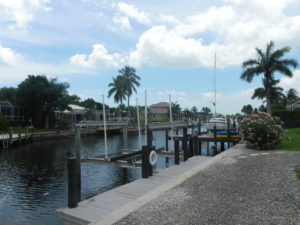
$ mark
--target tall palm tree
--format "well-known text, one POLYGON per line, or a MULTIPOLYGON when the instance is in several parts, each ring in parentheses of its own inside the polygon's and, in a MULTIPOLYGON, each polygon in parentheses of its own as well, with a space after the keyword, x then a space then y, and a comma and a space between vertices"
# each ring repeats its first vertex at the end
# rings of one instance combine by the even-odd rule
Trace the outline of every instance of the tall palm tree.
POLYGON ((141 86, 139 82, 140 78, 137 74, 136 76, 136 71, 133 67, 127 66, 125 66, 125 67, 118 71, 119 72, 119 76, 122 76, 124 79, 124 87, 126 92, 127 98, 128 112, 129 110, 129 101, 131 94, 132 96, 133 90, 136 94, 136 87, 137 87, 141 86))
POLYGON ((125 81, 124 77, 120 76, 117 76, 115 79, 113 76, 113 82, 109 83, 109 85, 108 86, 112 88, 108 91, 108 97, 111 97, 109 96, 114 95, 113 97, 115 102, 118 103, 120 102, 122 106, 123 102, 123 100, 127 99, 126 98, 125 81))
MULTIPOLYGON (((272 80, 270 81, 271 97, 271 105, 280 103, 281 102, 282 102, 285 96, 283 92, 283 88, 276 86, 280 81, 281 80, 272 80)), ((264 78, 262 79, 263 87, 257 88, 255 89, 253 94, 252 99, 256 98, 261 99, 261 100, 266 98, 267 94, 266 92, 266 88, 267 84, 266 85, 266 81, 264 78)))
POLYGON ((292 72, 290 69, 290 67, 296 68, 298 64, 294 59, 282 59, 283 55, 291 50, 288 46, 274 51, 274 43, 272 40, 269 44, 268 42, 265 52, 258 48, 255 49, 258 55, 258 59, 250 59, 242 63, 243 71, 240 78, 248 82, 252 81, 254 76, 259 76, 257 75, 263 74, 266 84, 266 93, 267 109, 267 113, 271 115, 271 80, 274 80, 274 73, 279 72, 289 77, 292 77, 292 72))

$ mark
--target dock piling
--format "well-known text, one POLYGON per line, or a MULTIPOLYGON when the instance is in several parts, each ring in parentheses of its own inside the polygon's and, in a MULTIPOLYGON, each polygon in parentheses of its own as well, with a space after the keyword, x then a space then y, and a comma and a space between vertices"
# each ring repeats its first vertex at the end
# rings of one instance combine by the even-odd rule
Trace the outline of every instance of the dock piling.
POLYGON ((149 175, 150 166, 151 166, 149 162, 149 156, 151 149, 151 147, 149 146, 142 146, 142 178, 148 178, 150 174, 149 175))
POLYGON ((174 150, 175 154, 175 165, 179 165, 180 164, 179 153, 179 140, 177 139, 176 138, 174 142, 174 146, 175 152, 174 150))
POLYGON ((78 187, 79 176, 79 172, 78 161, 76 157, 69 157, 68 160, 68 206, 69 208, 73 208, 77 207, 78 203, 80 200, 79 198, 80 194, 80 190, 78 187))
POLYGON ((166 129, 165 132, 165 146, 167 152, 169 150, 168 145, 168 129, 166 129))
POLYGON ((194 152, 193 150, 194 154, 192 155, 196 156, 199 155, 199 148, 198 143, 199 145, 198 141, 198 137, 199 136, 195 135, 193 137, 193 142, 194 152))
POLYGON ((188 159, 188 145, 187 141, 188 143, 187 131, 187 127, 184 127, 183 130, 183 137, 182 144, 184 155, 184 161, 187 161, 188 159))

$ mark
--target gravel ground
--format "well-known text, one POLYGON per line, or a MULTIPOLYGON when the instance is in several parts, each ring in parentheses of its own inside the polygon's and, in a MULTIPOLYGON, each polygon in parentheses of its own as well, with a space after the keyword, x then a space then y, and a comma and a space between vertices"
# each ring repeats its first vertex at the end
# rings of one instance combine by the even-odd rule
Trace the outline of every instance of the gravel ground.
POLYGON ((116 223, 116 225, 121 225, 128 224, 132 225, 155 224, 159 225, 170 224, 196 224, 219 225, 233 225, 237 224, 246 225, 265 225, 270 224, 279 225, 283 224, 290 225, 300 225, 300 181, 297 179, 294 171, 295 167, 300 167, 300 152, 278 151, 254 151, 246 148, 240 144, 229 150, 227 150, 221 159, 211 166, 172 189, 166 192, 155 199, 116 223))

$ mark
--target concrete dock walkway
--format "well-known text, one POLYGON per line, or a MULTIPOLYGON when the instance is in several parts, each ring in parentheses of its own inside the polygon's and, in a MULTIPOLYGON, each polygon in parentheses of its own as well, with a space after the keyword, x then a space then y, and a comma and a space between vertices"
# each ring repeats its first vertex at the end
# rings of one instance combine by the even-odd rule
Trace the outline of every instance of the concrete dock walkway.
MULTIPOLYGON (((271 224, 278 225, 282 224, 291 225, 300 225, 300 182, 297 178, 294 169, 300 166, 300 151, 296 152, 286 151, 258 151, 247 149, 243 144, 239 144, 215 157, 215 162, 207 166, 193 175, 188 177, 185 181, 162 193, 158 192, 156 197, 143 206, 116 222, 116 217, 94 224, 108 224, 115 223, 115 225, 172 224, 205 224, 209 225, 224 224, 232 225, 239 224, 243 225, 252 224, 268 225, 271 224)), ((128 212, 132 211, 131 205, 128 205, 128 212)))

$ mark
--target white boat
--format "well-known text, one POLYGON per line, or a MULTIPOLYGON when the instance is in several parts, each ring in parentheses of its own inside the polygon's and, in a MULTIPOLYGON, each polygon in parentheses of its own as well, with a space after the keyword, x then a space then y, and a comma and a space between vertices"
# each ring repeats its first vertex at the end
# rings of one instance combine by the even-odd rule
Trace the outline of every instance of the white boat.
POLYGON ((215 117, 211 118, 208 122, 208 130, 214 130, 214 127, 216 127, 216 130, 226 130, 227 128, 227 122, 225 118, 218 117, 215 117))

